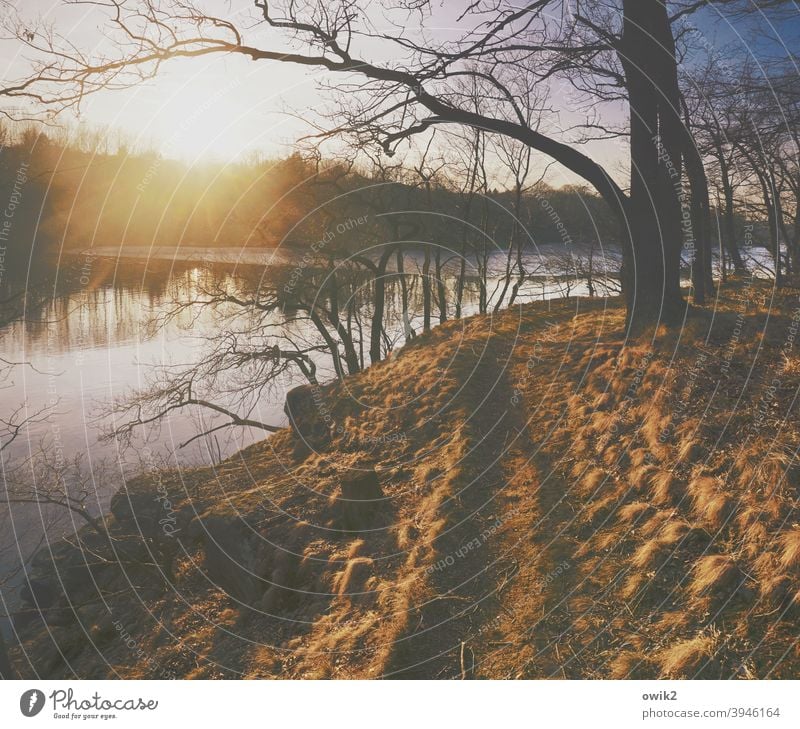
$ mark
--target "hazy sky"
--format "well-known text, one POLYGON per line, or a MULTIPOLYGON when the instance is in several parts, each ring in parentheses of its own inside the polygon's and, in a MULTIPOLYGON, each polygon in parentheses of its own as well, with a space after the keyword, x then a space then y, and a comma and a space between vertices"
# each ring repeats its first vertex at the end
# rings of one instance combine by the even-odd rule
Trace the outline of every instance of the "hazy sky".
MULTIPOLYGON (((151 144, 168 156, 177 156, 192 159, 210 154, 223 159, 238 156, 251 149, 277 150, 278 146, 295 138, 301 128, 307 128, 283 113, 282 109, 312 107, 321 103, 315 89, 314 72, 287 65, 257 64, 240 57, 211 56, 207 58, 172 61, 165 65, 158 78, 131 89, 98 94, 88 98, 82 108, 81 120, 91 125, 106 125, 124 130, 140 144, 151 144)), ((21 6, 26 14, 41 13, 41 24, 53 23, 61 34, 81 48, 92 48, 101 53, 104 40, 100 32, 97 11, 87 7, 62 8, 57 0, 29 0, 21 6)), ((5 81, 22 75, 27 65, 17 43, 6 41, 0 44, 0 66, 5 81)))
MULTIPOLYGON (((101 93, 90 98, 84 106, 82 118, 88 124, 105 125, 126 131, 137 146, 151 145, 166 155, 192 161, 210 156, 220 159, 238 158, 256 149, 271 154, 283 154, 298 136, 309 131, 308 125, 284 112, 288 109, 308 118, 324 105, 326 96, 315 90, 321 72, 279 63, 252 62, 240 57, 211 56, 200 59, 170 61, 157 79, 130 90, 101 93)), ((785 24, 776 31, 784 38, 782 44, 766 40, 741 25, 733 27, 713 9, 693 18, 710 48, 732 43, 745 46, 760 58, 788 47, 797 50, 800 23, 785 24)), ((80 47, 101 50, 106 42, 99 30, 97 11, 87 7, 62 8, 57 0, 27 0, 16 4, 27 14, 42 14, 39 23, 53 23, 60 33, 80 47)), ((26 65, 16 42, 0 41, 0 71, 6 81, 22 75, 26 65)), ((438 7, 429 29, 439 35, 453 32, 454 18, 463 3, 459 0, 449 0, 438 7)), ((620 143, 605 142, 588 145, 587 151, 614 171, 620 143)), ((563 111, 562 123, 567 127, 571 123, 570 100, 564 89, 552 89, 554 101, 563 111)), ((213 0, 219 7, 218 13, 229 18, 229 6, 251 13, 253 0, 213 0)), ((571 181, 565 174, 561 181, 571 181)))

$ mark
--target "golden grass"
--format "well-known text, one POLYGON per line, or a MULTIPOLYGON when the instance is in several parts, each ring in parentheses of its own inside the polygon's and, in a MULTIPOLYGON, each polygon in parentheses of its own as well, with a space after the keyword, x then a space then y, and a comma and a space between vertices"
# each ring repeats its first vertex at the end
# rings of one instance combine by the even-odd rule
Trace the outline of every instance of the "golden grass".
POLYGON ((800 527, 796 527, 781 534, 779 541, 781 549, 780 556, 780 565, 785 569, 789 569, 796 573, 800 572, 800 527))
POLYGON ((590 496, 594 495, 604 483, 607 478, 606 473, 596 468, 591 468, 580 480, 578 487, 578 491, 581 495, 590 496))
POLYGON ((717 530, 723 527, 733 515, 735 510, 735 503, 728 495, 722 491, 720 483, 712 476, 699 476, 691 481, 688 488, 693 512, 700 520, 711 528, 717 530))
POLYGON ((602 411, 610 409, 615 400, 610 392, 604 392, 597 396, 592 403, 592 409, 602 411))
POLYGON ((682 484, 671 472, 661 470, 654 474, 651 479, 652 497, 655 503, 662 505, 674 505, 678 503, 682 497, 682 484))
POLYGON ((619 522, 630 525, 635 524, 648 516, 652 515, 654 511, 654 507, 647 502, 641 501, 637 501, 632 503, 624 505, 618 510, 617 514, 619 522))
POLYGON ((662 526, 658 534, 658 539, 663 543, 669 545, 673 545, 684 540, 691 530, 691 526, 686 522, 682 520, 672 518, 665 522, 662 526))
POLYGON ((655 539, 643 543, 630 559, 631 565, 639 570, 648 570, 659 567, 669 555, 671 551, 669 547, 659 540, 655 539))
POLYGON ((709 673, 713 666, 712 662, 718 641, 717 637, 713 635, 698 635, 696 637, 678 642, 661 651, 658 655, 658 662, 661 672, 661 678, 698 678, 704 673, 709 673))
POLYGON ((358 557, 349 560, 344 570, 335 576, 333 584, 333 589, 335 593, 341 597, 348 596, 352 593, 363 592, 367 581, 371 574, 373 565, 373 560, 366 557, 358 557))
POLYGON ((632 468, 628 473, 628 481, 631 487, 635 489, 637 492, 646 494, 650 489, 654 478, 661 470, 657 467, 650 464, 632 468))
MULTIPOLYGON (((694 311, 686 329, 663 328, 656 339, 623 344, 623 311, 604 302, 558 302, 445 324, 392 354, 386 361, 330 389, 329 408, 345 431, 326 452, 297 464, 290 456, 292 437, 282 432, 213 470, 192 475, 209 511, 269 518, 262 531, 271 541, 304 556, 296 577, 298 589, 307 591, 281 617, 252 619, 242 610, 236 629, 271 650, 251 648, 204 624, 230 606, 196 574, 203 546, 175 565, 176 592, 192 596, 200 617, 167 594, 157 608, 179 635, 175 645, 162 647, 159 660, 181 664, 181 675, 213 676, 213 663, 238 666, 244 676, 368 678, 388 675, 460 677, 459 646, 476 659, 475 677, 668 678, 752 676, 795 677, 799 663, 796 620, 800 614, 800 530, 797 526, 797 468, 786 458, 800 440, 797 418, 750 428, 765 388, 747 373, 757 353, 759 372, 782 367, 781 344, 790 298, 768 314, 760 303, 746 308, 742 337, 725 374, 720 367, 742 304, 723 289, 710 334, 710 314, 694 311), (339 467, 374 465, 391 504, 390 528, 358 538, 330 530, 339 467), (759 350, 748 345, 747 337, 768 323, 779 331, 759 350), (408 439, 390 447, 366 448, 363 440, 402 432, 408 439), (559 339, 544 339, 551 320, 559 321, 559 339), (180 656, 191 645, 204 669, 180 656), (710 355, 698 366, 698 340, 710 355), (440 419, 417 425, 446 404, 440 419), (537 367, 527 366, 536 342, 537 367), (461 549, 478 535, 478 548, 461 549)), ((87 651, 72 664, 78 673, 97 664, 87 651)), ((145 625, 146 618, 132 606, 114 605, 118 611, 145 625)), ((116 666, 132 659, 121 652, 107 656, 116 666)), ((796 383, 790 370, 781 372, 787 387, 796 383)), ((48 636, 42 635, 37 646, 47 656, 48 636)), ((145 666, 127 668, 145 677, 145 666)))
POLYGON ((796 580, 784 574, 782 575, 772 575, 761 580, 759 584, 759 594, 761 599, 768 608, 781 609, 793 604, 799 604, 800 594, 800 590, 796 580))
POLYGON ((628 679, 633 680, 638 680, 654 678, 657 676, 657 665, 649 655, 642 651, 624 650, 612 661, 609 673, 609 678, 620 680, 628 679))
POLYGON ((720 491, 720 485, 715 477, 711 476, 698 476, 690 481, 688 485, 688 492, 696 507, 702 505, 720 491))
POLYGON ((726 555, 708 555, 700 558, 696 561, 692 570, 692 579, 690 587, 691 593, 696 597, 706 596, 718 592, 730 592, 736 589, 741 583, 743 579, 743 574, 732 558, 726 555))

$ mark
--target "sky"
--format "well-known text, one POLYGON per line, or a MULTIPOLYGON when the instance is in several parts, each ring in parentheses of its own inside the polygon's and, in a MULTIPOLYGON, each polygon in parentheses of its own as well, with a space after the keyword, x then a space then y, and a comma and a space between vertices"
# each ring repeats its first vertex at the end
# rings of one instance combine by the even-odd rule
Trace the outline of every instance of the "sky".
MULTIPOLYGON (((178 59, 165 64, 158 77, 127 90, 105 92, 88 97, 82 107, 80 117, 67 117, 68 122, 122 129, 135 147, 154 148, 166 156, 191 160, 199 157, 236 158, 258 149, 273 153, 309 128, 285 112, 318 106, 323 100, 315 90, 315 73, 298 67, 257 64, 240 57, 214 56, 198 59, 178 59)), ((62 35, 78 46, 102 53, 104 44, 96 9, 75 7, 64 10, 57 0, 29 0, 23 5, 26 15, 37 13, 41 27, 51 22, 62 35)), ((5 81, 24 75, 27 64, 17 42, 0 42, 0 71, 5 81)))
MULTIPOLYGON (((166 156, 193 162, 203 159, 230 160, 241 159, 256 151, 272 157, 287 154, 296 138, 313 130, 306 121, 327 104, 330 97, 316 89, 318 80, 327 76, 321 71, 283 64, 250 61, 241 57, 210 56, 200 59, 174 60, 165 65, 158 78, 127 90, 94 94, 83 107, 79 123, 122 130, 133 148, 151 148, 166 156)), ((800 11, 794 19, 772 29, 781 39, 776 43, 743 23, 732 24, 713 7, 691 18, 699 36, 708 47, 743 46, 759 59, 800 49, 800 11)), ((61 34, 80 47, 89 47, 101 53, 106 40, 99 31, 98 11, 89 7, 64 8, 58 0, 27 0, 16 4, 28 15, 38 15, 38 28, 51 23, 61 34)), ((461 1, 434 2, 435 12, 428 25, 430 32, 439 36, 453 32, 461 1)), ((0 41, 0 72, 6 81, 19 77, 27 65, 16 42, 0 41)), ((587 144, 585 150, 614 173, 621 169, 622 141, 587 144)), ((581 117, 572 110, 571 98, 564 88, 552 88, 553 101, 560 110, 564 126, 581 117)), ((252 0, 208 0, 222 16, 227 6, 252 10, 252 0)), ((560 182, 574 182, 568 174, 555 170, 560 182)), ((761 18, 760 29, 769 29, 769 18, 761 18)), ((613 111, 617 121, 624 119, 624 110, 613 111)))

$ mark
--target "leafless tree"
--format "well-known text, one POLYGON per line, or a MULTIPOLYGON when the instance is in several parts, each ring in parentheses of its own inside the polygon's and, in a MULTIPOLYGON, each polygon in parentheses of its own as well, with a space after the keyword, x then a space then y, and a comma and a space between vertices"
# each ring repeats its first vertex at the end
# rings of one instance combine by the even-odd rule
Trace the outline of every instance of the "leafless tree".
POLYGON ((722 202, 722 215, 721 238, 733 264, 735 272, 741 275, 747 271, 738 246, 735 222, 735 200, 737 188, 735 149, 732 137, 735 132, 735 120, 739 111, 740 96, 733 81, 720 71, 718 59, 715 52, 709 58, 706 66, 697 69, 685 78, 684 94, 692 108, 690 118, 693 139, 701 155, 708 161, 707 166, 714 170, 710 178, 711 183, 716 185, 722 202))
MULTIPOLYGON (((355 114, 342 113, 342 122, 331 133, 356 127, 375 138, 390 154, 402 140, 444 124, 457 124, 512 138, 551 158, 591 184, 606 201, 620 222, 626 262, 624 281, 630 318, 645 321, 676 315, 680 308, 678 227, 680 210, 658 153, 661 147, 676 167, 681 165, 686 131, 680 114, 673 24, 699 10, 706 2, 665 2, 661 0, 627 0, 588 7, 559 0, 537 0, 518 6, 492 0, 470 3, 457 19, 464 32, 455 40, 428 39, 424 29, 412 29, 412 21, 431 9, 426 1, 385 0, 380 29, 369 9, 354 0, 327 2, 255 2, 254 14, 222 17, 207 13, 198 2, 145 0, 135 2, 75 0, 66 4, 86 5, 104 13, 117 50, 111 57, 98 57, 78 49, 52 29, 36 27, 31 35, 31 22, 12 16, 7 29, 36 56, 31 74, 2 90, 6 98, 32 100, 56 111, 78 107, 87 94, 121 87, 152 77, 170 58, 192 58, 218 54, 238 54, 254 60, 291 63, 344 74, 349 88, 360 93, 355 114), (628 196, 612 175, 569 139, 531 127, 520 105, 520 88, 562 76, 579 91, 590 94, 596 89, 618 88, 631 107, 631 188, 628 196), (463 103, 463 81, 467 78, 481 89, 492 108, 476 110, 463 103), (399 59, 389 64, 370 61, 365 47, 379 42, 389 46, 381 56, 399 59)), ((716 5, 737 6, 724 0, 716 5)))

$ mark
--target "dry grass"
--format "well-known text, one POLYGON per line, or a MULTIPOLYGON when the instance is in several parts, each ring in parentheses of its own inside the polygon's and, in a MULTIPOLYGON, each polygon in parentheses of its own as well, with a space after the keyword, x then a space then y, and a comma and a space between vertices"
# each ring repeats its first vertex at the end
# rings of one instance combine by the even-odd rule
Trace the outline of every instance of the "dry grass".
POLYGON ((780 545, 781 549, 780 556, 780 565, 785 569, 791 570, 796 574, 800 572, 800 526, 795 528, 780 535, 780 545))
POLYGON ((735 503, 722 489, 716 478, 708 476, 701 476, 692 480, 689 485, 688 492, 691 498, 693 512, 699 520, 714 530, 721 529, 733 514, 735 510, 735 503))
POLYGON ((693 568, 690 590, 695 597, 707 596, 713 593, 722 593, 729 594, 741 585, 744 577, 734 560, 725 555, 710 555, 698 559, 693 568))
POLYGON ((631 525, 635 525, 640 521, 652 515, 654 509, 652 505, 643 501, 637 501, 621 507, 618 511, 618 518, 621 523, 631 525))
POLYGON ((651 482, 652 497, 655 503, 662 505, 674 505, 680 502, 683 495, 682 490, 682 485, 677 477, 672 473, 668 471, 660 471, 653 475, 651 482))
POLYGON ((717 636, 709 635, 700 635, 693 638, 681 641, 660 652, 658 656, 658 662, 661 672, 661 678, 701 678, 705 673, 708 678, 714 667, 713 660, 718 640, 717 636))
POLYGON ((618 680, 631 679, 639 679, 656 678, 658 674, 658 665, 648 654, 638 651, 624 650, 611 663, 609 674, 609 678, 618 680))
MULTIPOLYGON (((792 299, 781 293, 768 313, 757 285, 748 307, 724 288, 715 313, 694 312, 684 330, 663 329, 654 340, 623 341, 623 311, 604 302, 564 301, 445 324, 392 354, 389 359, 326 393, 332 415, 344 427, 327 452, 295 462, 290 434, 282 432, 213 470, 194 473, 192 487, 209 513, 246 514, 270 541, 301 556, 293 587, 300 592, 273 617, 254 614, 211 586, 196 565, 204 563, 202 544, 174 568, 175 590, 147 605, 172 631, 159 633, 149 613, 132 601, 115 604, 115 613, 141 628, 149 650, 181 675, 361 678, 386 676, 461 677, 460 647, 475 660, 474 677, 666 678, 797 677, 799 662, 796 622, 800 609, 800 540, 797 468, 787 456, 800 440, 800 418, 788 408, 799 382, 782 351, 792 299), (340 469, 373 465, 389 502, 385 529, 358 535, 339 532, 333 513, 340 469), (751 373, 781 371, 782 388, 754 426, 766 385, 751 373), (753 334, 766 326, 774 328, 759 348, 751 345, 753 334)), ((53 658, 52 639, 44 632, 29 636, 26 648, 49 677, 112 675, 95 652, 71 645, 70 669, 53 658)), ((123 673, 147 676, 149 668, 112 643, 100 651, 123 673)), ((88 624, 100 636, 97 615, 88 624)))

